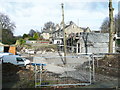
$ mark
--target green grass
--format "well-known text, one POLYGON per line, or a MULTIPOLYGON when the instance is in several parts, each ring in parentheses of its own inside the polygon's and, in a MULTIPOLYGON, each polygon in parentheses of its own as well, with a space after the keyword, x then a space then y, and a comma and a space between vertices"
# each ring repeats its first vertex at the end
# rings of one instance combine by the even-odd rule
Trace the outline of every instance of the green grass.
MULTIPOLYGON (((54 80, 47 80, 45 81, 41 81, 41 83, 44 83, 55 84, 58 82, 54 80)), ((40 82, 36 82, 36 85, 40 85, 40 82)))

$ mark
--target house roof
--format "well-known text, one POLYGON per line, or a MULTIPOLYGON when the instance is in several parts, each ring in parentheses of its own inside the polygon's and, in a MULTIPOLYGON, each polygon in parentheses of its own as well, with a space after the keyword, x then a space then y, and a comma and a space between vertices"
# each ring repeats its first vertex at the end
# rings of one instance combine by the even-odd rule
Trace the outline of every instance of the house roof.
MULTIPOLYGON (((67 29, 71 27, 73 25, 81 29, 86 32, 87 30, 91 30, 90 29, 89 27, 85 28, 86 27, 81 27, 77 26, 74 22, 70 21, 69 24, 65 24, 65 29, 67 29)), ((60 25, 59 29, 53 31, 52 33, 63 31, 63 27, 61 26, 60 25)))
MULTIPOLYGON (((89 28, 90 27, 85 28, 87 27, 81 27, 77 26, 74 22, 70 22, 70 24, 66 25, 65 24, 65 29, 68 28, 73 25, 83 30, 83 31, 87 31, 89 28)), ((63 28, 60 29, 63 30, 63 28)))
POLYGON ((93 33, 81 33, 82 37, 83 37, 87 38, 88 42, 93 42, 97 43, 104 42, 109 42, 109 33, 95 33, 91 32, 93 33))
POLYGON ((45 30, 41 33, 52 33, 54 31, 45 30))

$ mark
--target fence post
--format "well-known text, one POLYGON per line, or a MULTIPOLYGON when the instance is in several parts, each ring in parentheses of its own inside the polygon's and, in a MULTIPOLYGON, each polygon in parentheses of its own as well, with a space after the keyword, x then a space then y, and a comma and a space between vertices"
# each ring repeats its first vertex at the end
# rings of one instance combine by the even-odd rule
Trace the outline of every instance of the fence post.
POLYGON ((97 68, 98 66, 99 68, 99 64, 98 63, 99 63, 97 58, 97 68))
POLYGON ((94 64, 95 66, 94 62, 95 62, 94 58, 94 54, 92 54, 92 58, 93 70, 93 81, 95 81, 95 67, 94 64))
POLYGON ((39 66, 40 70, 40 84, 41 86, 42 76, 42 66, 43 65, 39 66))
POLYGON ((36 71, 36 63, 34 67, 35 77, 35 89, 36 87, 36 76, 37 78, 36 71))
POLYGON ((89 65, 90 77, 90 85, 91 83, 91 68, 90 59, 91 59, 89 54, 89 65))

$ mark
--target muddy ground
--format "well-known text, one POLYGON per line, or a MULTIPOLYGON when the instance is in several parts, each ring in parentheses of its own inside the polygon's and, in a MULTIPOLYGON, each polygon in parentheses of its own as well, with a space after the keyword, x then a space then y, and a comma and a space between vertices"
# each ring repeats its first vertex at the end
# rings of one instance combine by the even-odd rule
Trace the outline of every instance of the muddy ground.
MULTIPOLYGON (((96 77, 95 75, 96 80, 95 83, 89 86, 85 87, 86 88, 104 88, 102 87, 107 88, 111 87, 115 88, 118 87, 118 83, 117 83, 119 75, 119 65, 120 55, 110 55, 112 56, 107 56, 100 60, 99 61, 99 68, 96 63, 98 62, 95 62, 95 68, 96 66, 95 70, 96 74, 95 73, 96 77)), ((9 63, 9 64, 4 63, 3 65, 2 63, 2 88, 34 88, 35 83, 34 82, 34 72, 30 70, 25 68, 26 67, 19 67, 15 65, 9 63)), ((82 87, 83 89, 83 86, 57 86, 53 88, 80 88, 82 87)), ((68 80, 71 82, 76 82, 78 81, 72 80, 68 80)), ((57 81, 59 81, 59 83, 62 83, 62 79, 57 81)), ((55 78, 54 74, 53 76, 52 74, 51 78, 55 78)), ((50 72, 47 73, 50 74, 50 72)), ((44 88, 46 88, 45 86, 44 88)))
POLYGON ((120 55, 108 55, 106 56, 102 59, 98 61, 98 67, 97 65, 97 61, 95 61, 95 68, 96 66, 95 70, 96 68, 96 73, 98 73, 104 75, 116 77, 120 77, 119 73, 120 67, 120 55))

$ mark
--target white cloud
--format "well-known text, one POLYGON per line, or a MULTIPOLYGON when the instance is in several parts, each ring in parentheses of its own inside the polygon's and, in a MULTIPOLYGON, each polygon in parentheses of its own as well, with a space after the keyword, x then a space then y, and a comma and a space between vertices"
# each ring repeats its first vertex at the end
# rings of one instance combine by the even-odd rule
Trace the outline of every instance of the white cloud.
MULTIPOLYGON (((2 0, 0 1, 7 2, 46 2, 44 3, 49 2, 108 2, 108 0, 54 0, 50 1, 46 0, 2 0)), ((120 0, 111 0, 114 2, 118 2, 120 0)))
MULTIPOLYGON (((54 0, 50 1, 46 0, 10 0, 3 0, 2 3, 1 5, 0 3, 0 12, 3 12, 9 15, 12 21, 15 21, 17 27, 15 31, 15 35, 20 35, 24 33, 28 33, 31 28, 36 29, 40 31, 44 24, 45 23, 48 21, 52 21, 56 23, 60 23, 62 19, 61 14, 61 2, 64 2, 65 12, 65 22, 72 20, 77 24, 79 18, 79 25, 82 27, 89 27, 92 29, 99 29, 100 26, 104 18, 108 16, 108 5, 106 9, 105 6, 107 4, 103 5, 100 3, 99 2, 105 2, 109 0, 106 0, 70 0, 54 0), (98 3, 92 3, 90 2, 96 2, 98 3), (93 5, 95 6, 92 6, 93 5)), ((115 13, 117 13, 117 11, 115 8, 115 13)), ((114 1, 116 0, 112 0, 114 1)))

